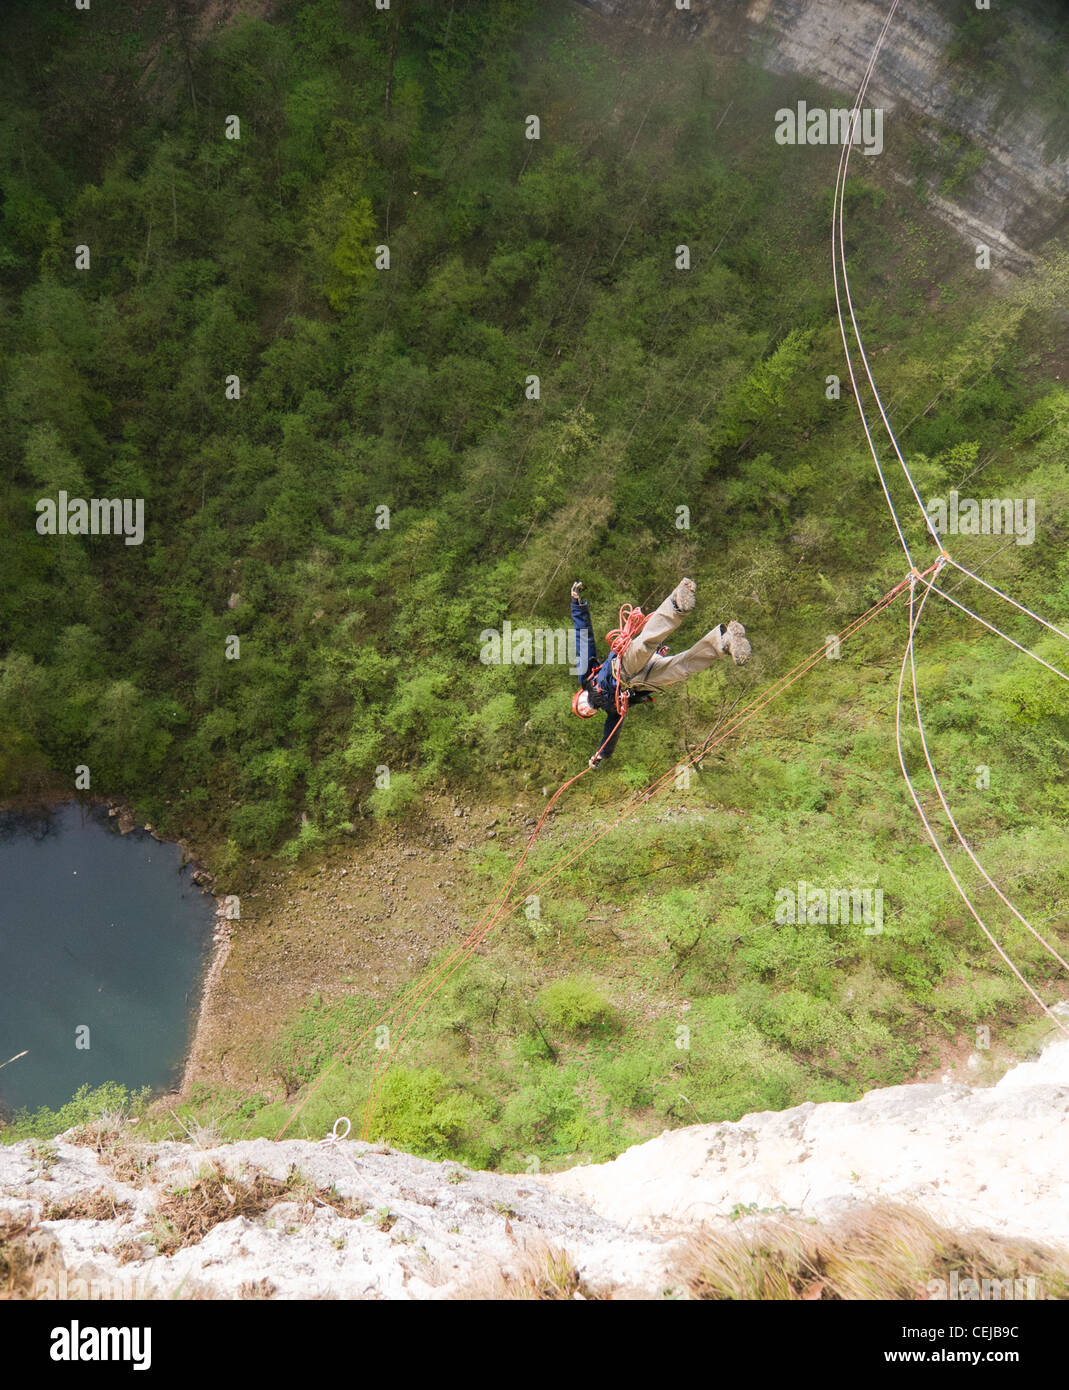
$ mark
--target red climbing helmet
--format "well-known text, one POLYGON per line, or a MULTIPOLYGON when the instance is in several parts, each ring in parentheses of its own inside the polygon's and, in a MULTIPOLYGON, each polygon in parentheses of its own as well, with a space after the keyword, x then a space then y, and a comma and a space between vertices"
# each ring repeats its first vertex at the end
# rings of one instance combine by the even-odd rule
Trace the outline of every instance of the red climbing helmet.
POLYGON ((585 689, 581 687, 575 694, 572 699, 572 710, 575 715, 581 718, 588 718, 593 717, 596 713, 596 709, 590 701, 589 693, 585 689), (580 708, 580 702, 583 697, 586 697, 586 708, 580 708))

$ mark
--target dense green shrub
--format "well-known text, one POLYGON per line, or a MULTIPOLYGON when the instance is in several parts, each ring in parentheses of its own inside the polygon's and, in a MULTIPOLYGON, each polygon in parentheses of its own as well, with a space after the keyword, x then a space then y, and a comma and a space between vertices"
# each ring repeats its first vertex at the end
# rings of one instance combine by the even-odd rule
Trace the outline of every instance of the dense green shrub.
POLYGON ((453 1158, 474 1167, 484 1168, 490 1165, 494 1152, 488 1124, 489 1117, 486 1107, 470 1094, 456 1092, 437 1070, 419 1071, 396 1067, 386 1073, 376 1097, 370 1124, 371 1136, 400 1148, 434 1158, 453 1158))
POLYGON ((615 1018, 615 1012, 610 1002, 597 987, 588 981, 576 979, 563 979, 548 985, 538 997, 538 1005, 552 1026, 560 1028, 567 1032, 578 1032, 607 1024, 615 1018))
POLYGON ((132 1118, 142 1112, 148 1101, 149 1089, 134 1092, 115 1082, 108 1082, 96 1087, 82 1085, 72 1098, 57 1110, 45 1106, 33 1112, 20 1111, 5 1123, 0 1123, 0 1141, 9 1144, 25 1138, 49 1139, 75 1127, 88 1124, 105 1116, 132 1118))

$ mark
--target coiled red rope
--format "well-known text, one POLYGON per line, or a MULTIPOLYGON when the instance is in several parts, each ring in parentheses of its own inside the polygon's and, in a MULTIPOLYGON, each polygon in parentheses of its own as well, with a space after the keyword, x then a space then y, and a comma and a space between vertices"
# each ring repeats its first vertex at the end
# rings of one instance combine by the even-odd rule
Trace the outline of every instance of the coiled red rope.
POLYGON ((626 604, 619 609, 619 627, 606 633, 606 641, 609 646, 610 655, 622 656, 627 650, 633 638, 641 632, 651 616, 643 613, 641 608, 626 604))

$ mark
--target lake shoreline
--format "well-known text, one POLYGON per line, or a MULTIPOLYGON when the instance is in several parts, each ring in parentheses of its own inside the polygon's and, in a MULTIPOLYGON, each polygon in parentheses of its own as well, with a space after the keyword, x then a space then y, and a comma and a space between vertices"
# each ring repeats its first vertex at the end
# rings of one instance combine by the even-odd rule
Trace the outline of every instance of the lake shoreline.
POLYGON ((192 1086, 199 1036, 210 1015, 214 992, 229 957, 233 939, 232 921, 228 916, 226 899, 214 895, 216 903, 212 943, 200 985, 200 998, 181 1070, 181 1078, 176 1091, 163 1093, 158 1099, 162 1100, 171 1097, 179 1101, 187 1097, 192 1086))

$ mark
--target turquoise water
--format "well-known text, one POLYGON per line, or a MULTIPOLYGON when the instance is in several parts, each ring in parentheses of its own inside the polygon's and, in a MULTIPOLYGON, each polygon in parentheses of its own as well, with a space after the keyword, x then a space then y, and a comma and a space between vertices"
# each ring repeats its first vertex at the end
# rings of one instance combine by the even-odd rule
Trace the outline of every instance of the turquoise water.
POLYGON ((178 1081, 192 1035, 204 970, 210 953, 215 901, 194 884, 177 845, 161 843, 141 830, 122 836, 105 809, 71 802, 43 814, 0 812, 0 1063, 27 1049, 28 1055, 0 1069, 0 1105, 6 1110, 61 1105, 82 1085, 118 1081, 131 1088, 167 1089, 178 1081))

